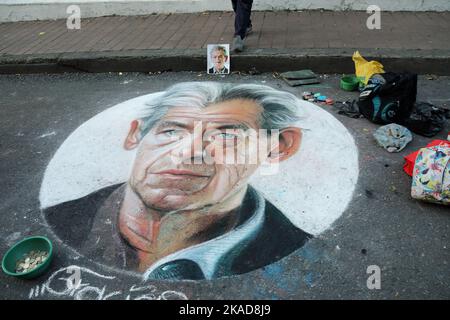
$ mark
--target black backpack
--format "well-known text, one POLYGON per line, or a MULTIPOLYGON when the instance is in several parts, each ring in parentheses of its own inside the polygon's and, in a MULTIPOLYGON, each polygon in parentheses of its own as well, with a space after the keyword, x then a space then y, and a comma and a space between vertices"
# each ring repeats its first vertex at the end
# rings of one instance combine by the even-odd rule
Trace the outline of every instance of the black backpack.
POLYGON ((359 112, 372 122, 379 124, 385 124, 394 123, 403 124, 413 110, 417 92, 417 74, 405 73, 398 73, 388 72, 386 73, 373 75, 369 80, 367 85, 361 90, 358 102, 359 112))

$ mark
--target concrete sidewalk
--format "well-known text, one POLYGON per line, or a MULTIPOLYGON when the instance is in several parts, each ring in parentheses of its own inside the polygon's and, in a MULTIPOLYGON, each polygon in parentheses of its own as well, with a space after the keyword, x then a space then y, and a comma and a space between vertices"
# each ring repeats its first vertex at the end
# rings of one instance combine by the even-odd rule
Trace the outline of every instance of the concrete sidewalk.
MULTIPOLYGON (((116 16, 81 19, 81 30, 67 30, 65 20, 0 23, 0 73, 82 71, 93 72, 116 71, 157 71, 206 70, 206 45, 214 43, 231 43, 234 29, 234 15, 230 12, 208 12, 188 14, 163 14, 143 16, 116 16)), ((254 32, 246 39, 247 51, 238 55, 231 55, 232 70, 282 71, 307 67, 319 72, 353 72, 351 54, 358 48, 365 57, 379 59, 390 71, 405 70, 420 73, 450 74, 450 12, 381 12, 381 30, 370 30, 366 27, 367 13, 351 11, 336 12, 328 11, 312 11, 284 12, 254 12, 252 16, 254 32)))

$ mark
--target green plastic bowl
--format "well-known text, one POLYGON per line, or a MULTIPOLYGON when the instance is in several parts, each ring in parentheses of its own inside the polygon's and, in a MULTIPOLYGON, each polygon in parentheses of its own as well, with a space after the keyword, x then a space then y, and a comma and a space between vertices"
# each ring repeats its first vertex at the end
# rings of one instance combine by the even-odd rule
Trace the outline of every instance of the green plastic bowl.
POLYGON ((354 75, 346 75, 341 78, 340 86, 341 88, 342 89, 346 91, 353 91, 357 89, 359 85, 360 80, 354 75))
POLYGON ((32 236, 24 239, 12 246, 6 253, 3 257, 2 262, 2 268, 5 273, 11 276, 19 278, 30 279, 35 278, 43 274, 47 270, 50 265, 53 255, 53 247, 51 241, 47 238, 43 236, 32 236), (16 265, 17 261, 23 258, 26 254, 34 250, 44 251, 48 252, 48 256, 46 260, 35 268, 31 270, 26 272, 20 273, 15 272, 16 265))

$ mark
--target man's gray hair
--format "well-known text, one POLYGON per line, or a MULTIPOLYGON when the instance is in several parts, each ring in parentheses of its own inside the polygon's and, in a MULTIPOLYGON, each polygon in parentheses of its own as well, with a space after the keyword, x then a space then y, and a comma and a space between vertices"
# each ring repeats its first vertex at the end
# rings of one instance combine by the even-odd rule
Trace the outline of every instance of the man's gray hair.
POLYGON ((215 45, 215 47, 214 45, 210 51, 210 54, 211 56, 214 51, 222 51, 225 57, 228 57, 228 54, 225 46, 215 45))
POLYGON ((292 125, 303 118, 303 111, 299 105, 299 99, 290 93, 277 90, 268 86, 255 84, 237 84, 213 82, 184 82, 172 86, 156 98, 146 103, 147 108, 141 119, 143 121, 142 128, 142 134, 145 135, 172 107, 182 107, 203 108, 210 105, 231 100, 238 99, 250 100, 261 106, 263 110, 258 120, 261 129, 281 129, 292 125))

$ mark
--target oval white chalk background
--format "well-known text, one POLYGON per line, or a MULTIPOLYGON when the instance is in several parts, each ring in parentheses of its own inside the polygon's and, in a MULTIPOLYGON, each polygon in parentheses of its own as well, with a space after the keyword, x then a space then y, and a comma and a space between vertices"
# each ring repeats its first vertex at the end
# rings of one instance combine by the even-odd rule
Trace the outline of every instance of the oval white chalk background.
MULTIPOLYGON (((295 156, 281 163, 277 175, 265 175, 255 174, 249 182, 286 215, 293 224, 307 232, 316 235, 327 229, 345 210, 352 198, 358 177, 358 151, 353 138, 346 128, 330 114, 309 102, 299 100, 299 107, 305 109, 309 115, 308 128, 304 131, 301 149, 295 156)), ((135 151, 125 151, 122 146, 129 129, 130 122, 139 117, 146 102, 162 93, 153 93, 128 100, 99 113, 76 129, 64 142, 56 152, 46 169, 40 191, 40 200, 41 208, 45 208, 64 202, 80 198, 100 189, 114 184, 126 182, 135 156, 135 151)))

